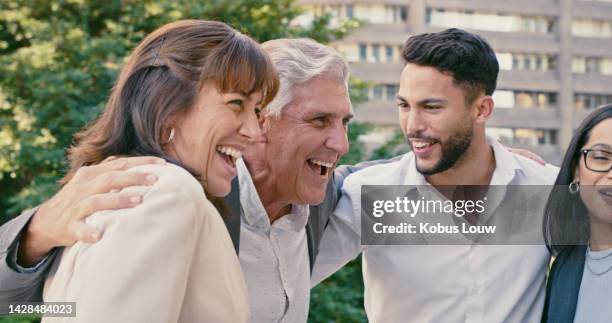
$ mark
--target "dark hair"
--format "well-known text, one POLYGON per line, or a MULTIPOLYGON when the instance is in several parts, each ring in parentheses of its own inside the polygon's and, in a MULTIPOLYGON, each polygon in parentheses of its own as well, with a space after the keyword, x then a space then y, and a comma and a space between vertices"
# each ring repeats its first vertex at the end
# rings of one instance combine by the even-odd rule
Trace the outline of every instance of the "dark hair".
POLYGON ((453 28, 435 33, 426 33, 413 36, 406 41, 402 51, 402 56, 407 63, 433 67, 443 73, 450 73, 456 85, 463 89, 468 104, 477 98, 479 93, 483 92, 488 95, 492 95, 495 90, 499 68, 498 61, 492 48, 482 37, 457 28, 453 28))
MULTIPOLYGON (((274 97, 278 89, 278 77, 270 59, 258 43, 221 22, 201 20, 184 20, 164 25, 147 36, 135 49, 121 70, 102 115, 84 130, 75 136, 77 144, 69 150, 70 170, 61 181, 66 183, 80 167, 98 163, 112 155, 135 156, 148 155, 161 157, 178 164, 161 148, 169 134, 168 124, 170 119, 185 113, 191 109, 204 82, 213 80, 221 92, 235 91, 249 94, 260 90, 264 92, 263 105, 269 103, 274 97)), ((200 175, 186 167, 194 176, 200 175)))
POLYGON ((588 211, 579 194, 571 194, 567 187, 573 180, 575 170, 581 155, 581 148, 589 139, 592 128, 604 120, 612 117, 612 105, 606 105, 595 110, 587 116, 576 130, 564 157, 559 173, 545 207, 544 214, 543 231, 546 244, 549 250, 555 255, 573 245, 582 245, 588 242, 590 232, 589 227, 588 211))

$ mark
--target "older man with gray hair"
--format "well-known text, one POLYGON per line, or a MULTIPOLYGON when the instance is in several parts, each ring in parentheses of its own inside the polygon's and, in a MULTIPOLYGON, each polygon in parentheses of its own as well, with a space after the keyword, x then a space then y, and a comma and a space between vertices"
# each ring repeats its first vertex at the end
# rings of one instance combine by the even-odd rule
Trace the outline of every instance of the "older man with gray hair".
MULTIPOLYGON (((326 217, 331 214, 337 200, 335 190, 327 185, 333 185, 333 170, 340 157, 348 151, 346 127, 352 115, 348 92, 348 67, 345 62, 333 49, 306 39, 285 39, 266 42, 262 45, 270 55, 279 74, 280 82, 279 95, 268 105, 266 114, 261 120, 264 133, 262 140, 249 147, 237 165, 238 171, 239 200, 243 210, 242 214, 234 213, 227 221, 240 217, 240 236, 233 235, 251 299, 253 322, 305 322, 308 315, 310 279, 310 269, 313 264, 326 217), (309 208, 309 204, 321 206, 309 208)), ((234 190, 226 200, 231 205, 236 205, 234 194, 238 190, 234 190)))
MULTIPOLYGON (((335 50, 308 39, 282 39, 267 42, 262 45, 271 57, 280 77, 280 87, 278 95, 260 118, 263 134, 262 138, 249 147, 237 164, 238 175, 232 184, 232 191, 226 198, 226 223, 237 251, 250 295, 252 322, 306 322, 309 307, 310 274, 325 224, 338 199, 338 186, 349 169, 334 169, 340 157, 348 151, 347 125, 353 114, 348 93, 348 65, 335 50)), ((144 159, 125 158, 89 167, 85 175, 77 176, 53 197, 36 210, 26 212, 0 228, 0 303, 40 300, 43 281, 56 254, 57 247, 68 246, 79 240, 94 242, 101 236, 84 224, 84 219, 96 211, 134 206, 117 194, 107 192, 128 186, 147 184, 146 176, 129 175, 125 168, 152 161, 144 159), (94 192, 82 188, 101 182, 94 192)))

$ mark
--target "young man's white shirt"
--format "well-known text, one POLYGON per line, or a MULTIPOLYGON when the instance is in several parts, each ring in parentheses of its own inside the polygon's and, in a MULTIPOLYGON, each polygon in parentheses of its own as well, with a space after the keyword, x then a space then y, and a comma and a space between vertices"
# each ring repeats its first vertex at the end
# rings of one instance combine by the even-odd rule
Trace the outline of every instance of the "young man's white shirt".
MULTIPOLYGON (((402 159, 396 162, 372 166, 351 175, 345 180, 340 201, 323 236, 312 276, 313 287, 362 252, 363 275, 365 287, 365 308, 370 322, 483 322, 540 322, 544 300, 546 271, 549 260, 549 253, 545 245, 376 245, 362 246, 360 237, 361 185, 429 185, 424 176, 416 170, 414 153, 407 153, 402 159)), ((493 138, 487 137, 489 144, 493 149, 496 161, 496 167, 490 185, 553 185, 558 169, 549 165, 543 166, 531 160, 509 152, 493 138)))

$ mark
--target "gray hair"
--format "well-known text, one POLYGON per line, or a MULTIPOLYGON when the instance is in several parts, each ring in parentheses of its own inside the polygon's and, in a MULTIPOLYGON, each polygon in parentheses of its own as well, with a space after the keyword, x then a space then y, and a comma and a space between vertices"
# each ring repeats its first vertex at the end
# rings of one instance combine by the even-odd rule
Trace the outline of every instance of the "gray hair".
POLYGON ((284 107, 290 103, 293 98, 293 86, 303 84, 317 77, 335 80, 344 84, 348 90, 349 70, 348 65, 338 52, 332 48, 319 43, 311 39, 303 38, 298 39, 280 39, 268 41, 262 44, 263 48, 269 55, 278 73, 280 82, 279 90, 276 96, 267 106, 267 115, 270 116, 280 117, 284 107))

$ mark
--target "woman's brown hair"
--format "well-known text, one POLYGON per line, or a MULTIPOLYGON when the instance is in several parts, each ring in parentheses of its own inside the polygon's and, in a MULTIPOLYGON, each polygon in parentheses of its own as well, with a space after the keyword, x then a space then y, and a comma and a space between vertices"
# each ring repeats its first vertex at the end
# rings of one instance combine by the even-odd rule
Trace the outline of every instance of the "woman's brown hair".
POLYGON ((278 89, 278 77, 270 59, 258 43, 221 22, 198 20, 183 20, 165 25, 148 35, 135 49, 121 70, 102 115, 84 130, 75 136, 76 143, 69 151, 70 169, 61 182, 66 184, 80 167, 98 163, 110 156, 158 156, 176 163, 162 148, 168 137, 167 125, 171 118, 186 112, 193 106, 198 93, 205 81, 213 80, 221 92, 240 92, 248 94, 258 91, 264 92, 263 106, 274 98, 278 89))

